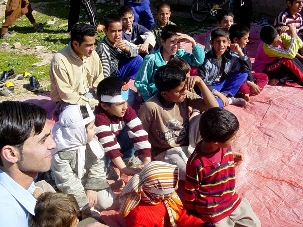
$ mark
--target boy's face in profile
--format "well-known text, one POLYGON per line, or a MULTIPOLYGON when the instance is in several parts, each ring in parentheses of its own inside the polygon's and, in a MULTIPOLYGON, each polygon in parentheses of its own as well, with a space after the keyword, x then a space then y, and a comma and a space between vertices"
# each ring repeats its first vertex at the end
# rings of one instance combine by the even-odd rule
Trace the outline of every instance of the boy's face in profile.
POLYGON ((241 47, 239 48, 244 48, 247 44, 249 41, 249 33, 248 33, 244 35, 239 39, 238 38, 234 38, 234 43, 236 43, 241 47))
POLYGON ((287 1, 288 9, 289 7, 290 12, 297 13, 301 11, 303 6, 303 0, 295 0, 291 3, 290 1, 287 1))
POLYGON ((105 104, 101 103, 101 107, 111 116, 123 117, 125 114, 128 107, 128 105, 127 101, 123 101, 125 102, 117 103, 111 103, 111 105, 109 106, 105 104))
POLYGON ((124 30, 129 31, 133 28, 132 27, 134 19, 134 14, 132 13, 125 13, 122 18, 122 25, 124 30))
POLYGON ((237 132, 235 132, 227 141, 223 142, 217 142, 217 146, 221 148, 226 148, 230 147, 233 143, 236 137, 237 132))
POLYGON ((224 16, 222 20, 218 25, 219 25, 219 27, 226 29, 228 31, 230 27, 234 24, 234 18, 231 16, 224 16))
POLYGON ((171 37, 165 40, 167 41, 162 40, 164 39, 160 39, 162 46, 164 51, 168 53, 166 54, 172 55, 176 54, 177 51, 179 47, 180 43, 180 41, 177 35, 171 37))
POLYGON ((230 40, 226 37, 222 36, 223 37, 218 37, 213 40, 211 40, 211 44, 214 50, 216 56, 222 56, 225 52, 227 48, 230 44, 230 40))
POLYGON ((170 18, 171 14, 170 8, 164 7, 160 9, 157 13, 157 17, 159 21, 161 26, 165 26, 168 22, 170 18))
POLYGON ((278 34, 271 44, 272 46, 277 47, 282 44, 282 40, 280 35, 278 34))
POLYGON ((122 37, 122 23, 120 22, 114 22, 109 24, 108 29, 105 29, 105 33, 109 41, 112 45, 115 45, 115 43, 120 41, 122 37))
POLYGON ((175 88, 170 90, 171 91, 165 91, 161 92, 161 94, 166 101, 166 102, 171 103, 175 103, 182 102, 184 101, 186 97, 186 93, 187 89, 185 81, 182 81, 180 85, 175 88))

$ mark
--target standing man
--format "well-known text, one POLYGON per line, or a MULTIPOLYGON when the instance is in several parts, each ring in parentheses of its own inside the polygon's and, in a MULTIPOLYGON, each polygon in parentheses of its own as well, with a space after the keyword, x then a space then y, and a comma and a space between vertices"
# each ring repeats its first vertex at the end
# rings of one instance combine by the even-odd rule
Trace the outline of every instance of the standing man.
POLYGON ((6 5, 5 14, 5 19, 3 23, 2 24, 1 34, 1 38, 9 38, 13 36, 12 34, 8 32, 8 27, 13 25, 20 16, 26 15, 26 16, 33 26, 34 29, 36 30, 40 29, 39 24, 37 24, 33 16, 30 2, 27 0, 8 0, 6 5))
POLYGON ((95 90, 100 81, 104 78, 102 65, 99 57, 94 48, 95 40, 95 29, 92 25, 84 24, 76 24, 71 31, 71 41, 67 46, 55 54, 51 63, 50 70, 51 89, 50 94, 51 99, 57 103, 57 112, 59 115, 67 104, 73 104, 86 105, 87 102, 93 109, 98 104, 98 100, 94 98, 94 92, 89 90, 91 85, 95 90))
POLYGON ((103 30, 103 26, 97 23, 96 16, 96 7, 94 1, 95 0, 70 0, 70 5, 68 17, 68 28, 67 32, 70 32, 75 24, 79 21, 80 11, 80 7, 81 5, 84 9, 86 13, 89 18, 90 24, 94 27, 95 27, 97 31, 99 31, 103 30))
POLYGON ((124 0, 124 4, 132 8, 134 15, 134 20, 137 24, 139 20, 139 19, 144 27, 146 27, 150 31, 154 23, 154 19, 150 8, 150 0, 124 0))
POLYGON ((51 151, 55 147, 55 143, 51 135, 51 131, 52 125, 46 121, 47 114, 45 110, 37 105, 21 102, 5 101, 0 104, 0 194, 0 199, 1 203, 0 210, 0 215, 1 225, 8 227, 28 227, 28 222, 27 220, 29 212, 34 215, 34 208, 36 204, 36 200, 32 194, 34 187, 34 179, 38 172, 45 172, 50 169, 52 156, 51 151))

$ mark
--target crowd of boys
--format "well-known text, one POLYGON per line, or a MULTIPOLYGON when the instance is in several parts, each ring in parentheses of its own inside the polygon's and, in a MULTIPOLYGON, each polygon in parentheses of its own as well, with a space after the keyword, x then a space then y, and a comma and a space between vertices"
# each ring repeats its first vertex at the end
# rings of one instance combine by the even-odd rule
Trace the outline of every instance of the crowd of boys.
MULTIPOLYGON (((71 43, 54 55, 50 68, 51 88, 50 98, 57 103, 53 118, 58 120, 53 130, 46 118, 46 111, 33 104, 9 101, 0 103, 0 158, 0 220, 7 226, 72 226, 80 226, 79 221, 92 215, 91 211, 113 208, 117 198, 111 190, 125 186, 122 180, 109 187, 105 172, 113 168, 118 169, 121 175, 135 176, 122 190, 123 202, 128 208, 123 209, 123 217, 157 217, 156 226, 166 226, 165 221, 173 226, 185 217, 189 217, 183 226, 241 226, 262 226, 247 200, 239 197, 235 190, 235 162, 242 159, 241 154, 232 151, 231 146, 239 129, 239 122, 235 115, 223 108, 228 105, 245 106, 250 100, 250 96, 259 94, 268 82, 271 86, 280 83, 292 86, 301 86, 303 82, 301 50, 303 46, 301 38, 302 18, 299 13, 303 5, 302 0, 287 0, 287 9, 276 18, 274 26, 263 26, 260 33, 261 42, 258 48, 253 71, 246 49, 249 39, 249 29, 243 24, 233 24, 233 13, 224 11, 217 13, 218 27, 212 30, 206 38, 205 49, 191 37, 180 32, 179 28, 170 20, 171 13, 169 3, 160 3, 157 7, 157 19, 155 23, 149 8, 149 0, 126 1, 117 14, 106 15, 104 22, 105 38, 99 42, 95 51, 95 34, 98 25, 76 24, 70 30, 71 43), (142 190, 133 182, 142 174, 141 170, 149 169, 156 175, 161 174, 161 167, 171 174, 167 180, 167 188, 160 183, 162 190, 148 188, 149 171, 143 174, 147 179, 138 184, 146 185, 142 190), (62 193, 48 192, 34 183, 37 173, 47 171, 51 168, 54 173, 55 182, 62 193), (168 187, 168 180, 185 182, 184 206, 175 193, 176 181, 168 187), (139 203, 153 205, 148 215, 136 208, 139 203), (181 42, 189 42, 193 48, 191 53, 180 48, 181 42), (96 206, 101 197, 110 199, 109 206, 96 206), (191 66, 197 66, 197 75, 190 75, 191 66), (172 206, 185 213, 172 215, 172 206), (164 205, 160 215, 156 204, 164 205), (135 108, 141 96, 141 108, 135 108), (157 161, 157 169, 153 169, 153 161, 157 161), (138 17, 145 26, 138 24, 138 17), (102 169, 102 177, 96 175, 102 169), (73 178, 78 185, 72 183, 73 178), (77 194, 81 192, 81 200, 77 194), (102 195, 97 194, 103 189, 102 195)), ((105 226, 93 220, 88 226, 105 226)), ((142 226, 132 218, 127 221, 142 226)))

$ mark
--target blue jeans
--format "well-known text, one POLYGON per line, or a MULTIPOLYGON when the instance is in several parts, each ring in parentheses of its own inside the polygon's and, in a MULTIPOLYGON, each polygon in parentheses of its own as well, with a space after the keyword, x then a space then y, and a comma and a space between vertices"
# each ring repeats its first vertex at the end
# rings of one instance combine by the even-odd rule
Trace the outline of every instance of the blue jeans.
POLYGON ((138 72, 139 68, 143 61, 143 58, 139 55, 135 57, 124 58, 126 59, 124 59, 119 61, 117 74, 119 78, 123 81, 127 80, 128 79, 135 79, 138 72))
MULTIPOLYGON (((123 156, 122 158, 124 162, 131 158, 134 155, 135 151, 133 143, 128 135, 127 131, 127 127, 124 127, 121 131, 119 135, 117 137, 117 142, 119 143, 121 150, 120 148, 120 152, 124 155, 123 156)), ((110 161, 108 157, 106 157, 106 166, 108 167, 110 163, 110 161)))
POLYGON ((229 74, 226 79, 218 82, 213 83, 212 86, 213 88, 222 93, 226 94, 231 97, 234 97, 235 95, 238 91, 240 87, 246 80, 248 75, 247 73, 239 72, 234 72, 236 73, 229 74))

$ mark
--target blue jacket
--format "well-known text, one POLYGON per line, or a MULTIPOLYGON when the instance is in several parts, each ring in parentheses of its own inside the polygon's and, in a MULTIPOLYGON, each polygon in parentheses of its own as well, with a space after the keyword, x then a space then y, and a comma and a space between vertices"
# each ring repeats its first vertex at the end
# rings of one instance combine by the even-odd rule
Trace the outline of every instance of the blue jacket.
MULTIPOLYGON (((236 53, 233 52, 229 49, 228 48, 222 56, 222 65, 224 65, 225 66, 220 69, 223 69, 222 76, 220 79, 221 81, 225 79, 228 75, 237 72, 250 72, 250 60, 247 55, 239 57, 236 53)), ((203 65, 199 66, 198 69, 198 74, 209 88, 214 93, 212 85, 215 81, 219 74, 220 70, 217 63, 217 58, 212 48, 210 51, 206 53, 205 58, 203 65)))
MULTIPOLYGON (((160 53, 161 47, 152 54, 145 56, 144 60, 140 67, 135 81, 135 85, 137 88, 138 92, 142 97, 146 101, 156 93, 157 89, 154 83, 154 79, 153 77, 158 68, 166 64, 162 57, 161 52, 160 53)), ((180 48, 173 57, 181 57, 191 65, 198 66, 202 64, 204 60, 205 54, 204 49, 198 44, 193 47, 193 51, 190 53, 180 48)))

